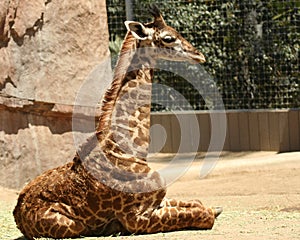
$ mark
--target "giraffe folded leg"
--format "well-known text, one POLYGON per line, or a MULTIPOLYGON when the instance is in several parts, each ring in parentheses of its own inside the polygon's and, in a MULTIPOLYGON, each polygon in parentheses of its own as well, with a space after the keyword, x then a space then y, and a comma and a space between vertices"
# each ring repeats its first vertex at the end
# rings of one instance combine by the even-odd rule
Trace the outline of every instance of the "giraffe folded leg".
POLYGON ((180 200, 180 201, 173 199, 164 198, 160 205, 161 207, 165 206, 174 207, 203 207, 203 205, 200 200, 194 200, 184 201, 180 200))
POLYGON ((221 207, 212 207, 212 209, 214 213, 215 218, 216 218, 223 212, 223 208, 221 207))
MULTIPOLYGON (((199 207, 203 206, 201 202, 202 201, 197 200, 181 201, 177 201, 173 199, 170 199, 164 198, 160 206, 163 207, 163 206, 174 207, 199 207)), ((215 218, 216 218, 222 213, 223 209, 222 207, 213 207, 211 208, 214 213, 215 218)))
POLYGON ((180 230, 189 229, 211 229, 213 226, 215 218, 215 212, 210 208, 206 208, 202 205, 200 206, 187 207, 173 206, 166 206, 146 212, 140 215, 134 215, 133 213, 125 215, 120 220, 129 232, 138 234, 164 232, 180 230))
POLYGON ((22 220, 22 225, 18 224, 17 220, 17 224, 20 229, 27 239, 32 239, 40 237, 63 238, 70 238, 79 237, 85 233, 85 227, 84 223, 80 220, 73 219, 60 211, 58 209, 56 205, 46 208, 42 208, 37 210, 34 214, 31 210, 21 216, 22 220))

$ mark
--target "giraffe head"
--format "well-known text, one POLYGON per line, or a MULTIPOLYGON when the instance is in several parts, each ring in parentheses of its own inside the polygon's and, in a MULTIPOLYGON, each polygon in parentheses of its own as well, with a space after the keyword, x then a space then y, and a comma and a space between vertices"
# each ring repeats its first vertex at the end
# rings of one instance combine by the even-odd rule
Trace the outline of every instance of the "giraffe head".
POLYGON ((140 45, 140 47, 149 47, 153 49, 157 49, 159 51, 155 51, 154 56, 156 58, 164 59, 174 61, 189 61, 192 63, 205 63, 205 58, 203 54, 197 50, 184 38, 173 28, 167 25, 164 20, 158 8, 154 5, 150 8, 150 12, 154 18, 153 22, 144 24, 139 22, 133 21, 126 21, 125 24, 128 31, 136 38, 140 45))

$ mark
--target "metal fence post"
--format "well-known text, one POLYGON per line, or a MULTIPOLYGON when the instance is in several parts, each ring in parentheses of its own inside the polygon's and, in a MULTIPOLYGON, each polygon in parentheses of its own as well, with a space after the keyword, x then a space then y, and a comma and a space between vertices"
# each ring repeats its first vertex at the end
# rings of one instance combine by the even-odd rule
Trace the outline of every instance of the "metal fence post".
POLYGON ((126 15, 126 19, 129 20, 133 20, 133 5, 132 0, 127 0, 125 1, 126 15))

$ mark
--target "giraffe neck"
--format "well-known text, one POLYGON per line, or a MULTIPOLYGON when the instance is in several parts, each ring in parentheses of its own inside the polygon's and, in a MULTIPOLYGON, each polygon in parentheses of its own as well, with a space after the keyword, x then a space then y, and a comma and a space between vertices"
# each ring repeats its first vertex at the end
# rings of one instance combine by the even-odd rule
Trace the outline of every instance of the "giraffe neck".
POLYGON ((125 38, 115 72, 114 78, 110 88, 107 91, 103 98, 100 118, 96 130, 96 134, 101 148, 106 158, 117 165, 128 166, 132 169, 133 163, 139 163, 146 166, 146 157, 148 152, 149 142, 150 115, 151 101, 151 87, 153 71, 151 67, 150 58, 139 51, 136 54, 136 50, 139 48, 139 44, 129 32, 125 38))

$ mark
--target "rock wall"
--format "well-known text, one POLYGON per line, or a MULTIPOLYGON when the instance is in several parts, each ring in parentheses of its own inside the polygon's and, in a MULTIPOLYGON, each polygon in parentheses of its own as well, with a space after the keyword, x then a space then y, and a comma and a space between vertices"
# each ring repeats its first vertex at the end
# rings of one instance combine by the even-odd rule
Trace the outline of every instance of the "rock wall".
POLYGON ((0 2, 0 57, 1 61, 0 74, 0 90, 4 91, 6 94, 23 98, 29 98, 43 101, 73 104, 76 92, 88 74, 103 58, 108 56, 108 35, 106 9, 104 0, 75 0, 69 1, 47 0, 5 0, 0 2))
POLYGON ((0 155, 0 185, 7 187, 20 188, 31 179, 45 170, 71 160, 75 152, 72 135, 72 107, 79 89, 93 71, 109 59, 107 18, 105 0, 75 0, 69 1, 47 0, 1 0, 0 5, 0 155))

